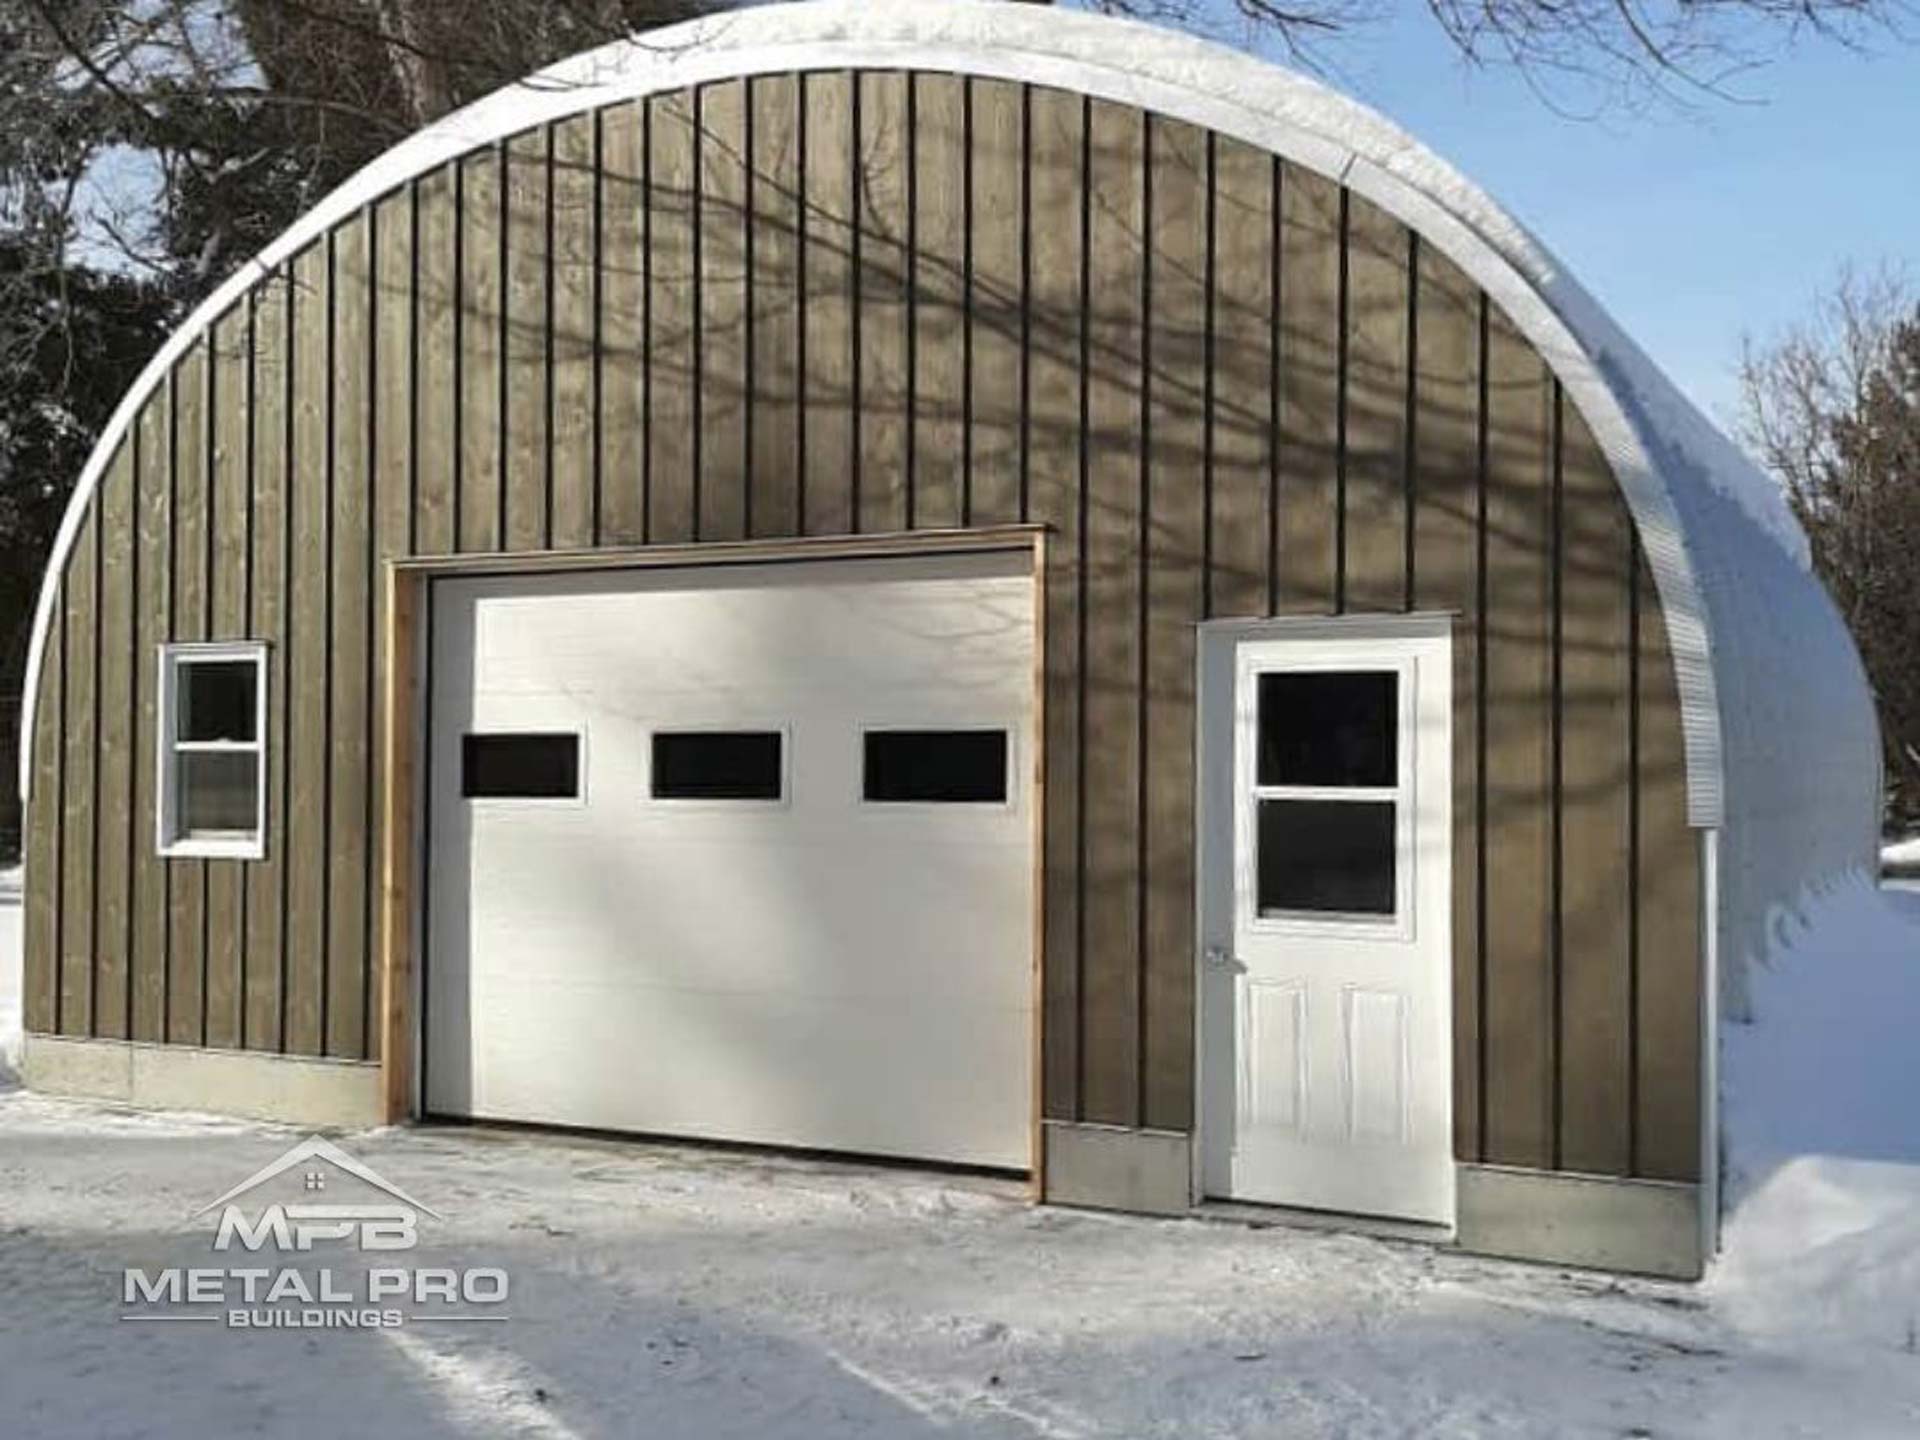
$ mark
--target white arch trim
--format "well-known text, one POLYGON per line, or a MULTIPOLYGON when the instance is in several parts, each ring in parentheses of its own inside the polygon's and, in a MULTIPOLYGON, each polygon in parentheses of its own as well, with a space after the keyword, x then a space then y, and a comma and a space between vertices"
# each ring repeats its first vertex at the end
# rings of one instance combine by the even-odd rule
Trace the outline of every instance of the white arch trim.
POLYGON ((1681 701, 1690 823, 1717 827, 1724 807, 1721 732, 1708 616, 1669 484, 1649 459, 1649 435, 1659 432, 1707 460, 1715 488, 1742 506, 1778 543, 1804 565, 1805 539, 1770 485, 1672 386, 1537 241, 1478 188, 1382 116, 1314 81, 1233 49, 1154 27, 1075 11, 985 0, 811 0, 741 10, 668 28, 578 55, 468 106, 398 145, 335 190, 211 294, 167 340, 117 407, 81 475, 63 518, 39 596, 27 662, 18 784, 24 801, 31 772, 34 706, 58 582, 101 477, 144 403, 173 366, 233 303, 328 230, 388 191, 464 153, 538 124, 647 94, 751 74, 857 68, 915 68, 1044 85, 1146 109, 1228 135, 1339 180, 1434 243, 1493 299, 1548 362, 1613 468, 1641 538, 1661 598, 1681 701))

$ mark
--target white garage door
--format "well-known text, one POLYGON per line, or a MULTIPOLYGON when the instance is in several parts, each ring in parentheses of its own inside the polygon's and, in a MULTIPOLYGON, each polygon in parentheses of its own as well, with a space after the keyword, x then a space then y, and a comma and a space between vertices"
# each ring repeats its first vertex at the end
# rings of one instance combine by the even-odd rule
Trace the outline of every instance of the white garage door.
POLYGON ((1031 1162, 1034 620, 1030 557, 1021 553, 436 580, 430 646, 430 815, 423 1101, 427 1112, 1025 1168, 1031 1162))

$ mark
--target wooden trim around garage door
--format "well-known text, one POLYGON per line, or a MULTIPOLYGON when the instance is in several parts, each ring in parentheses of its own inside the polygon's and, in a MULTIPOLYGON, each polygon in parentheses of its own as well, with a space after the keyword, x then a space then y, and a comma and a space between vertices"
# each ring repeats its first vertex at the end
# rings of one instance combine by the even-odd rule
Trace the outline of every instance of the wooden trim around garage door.
POLYGON ((1027 550, 1033 561, 1036 654, 1030 811, 1033 827, 1033 1085, 1029 1168, 1033 1195, 1043 1192, 1041 1128, 1043 1035, 1044 825, 1045 529, 1034 525, 1010 525, 985 529, 632 547, 513 555, 448 555, 389 560, 384 571, 387 600, 386 665, 381 685, 381 784, 373 803, 381 825, 381 905, 378 956, 385 1114, 388 1123, 401 1123, 417 1114, 417 986, 422 907, 426 899, 424 818, 425 658, 422 629, 429 612, 427 581, 436 577, 627 569, 686 568, 1027 550))

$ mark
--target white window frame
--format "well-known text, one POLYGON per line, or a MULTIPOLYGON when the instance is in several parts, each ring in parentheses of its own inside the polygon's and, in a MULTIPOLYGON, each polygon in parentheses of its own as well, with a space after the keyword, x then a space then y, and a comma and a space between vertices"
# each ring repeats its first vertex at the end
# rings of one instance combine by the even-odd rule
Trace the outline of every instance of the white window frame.
POLYGON ((164 643, 158 646, 156 799, 156 849, 162 857, 262 860, 266 853, 268 645, 262 641, 225 642, 164 643), (188 835, 179 830, 179 755, 191 753, 252 753, 256 763, 256 821, 250 830, 188 835), (179 671, 194 663, 250 661, 256 670, 256 715, 253 741, 184 741, 177 738, 179 671))

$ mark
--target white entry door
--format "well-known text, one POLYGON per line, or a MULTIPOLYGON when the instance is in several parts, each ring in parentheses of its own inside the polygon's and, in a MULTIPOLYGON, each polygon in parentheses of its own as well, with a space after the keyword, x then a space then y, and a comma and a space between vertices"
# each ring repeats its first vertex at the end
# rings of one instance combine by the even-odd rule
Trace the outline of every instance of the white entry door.
POLYGON ((1452 1224, 1450 1016, 1450 631, 1444 617, 1297 621, 1208 631, 1203 644, 1201 1065, 1203 1184, 1212 1197, 1452 1224))
POLYGON ((1029 553, 1001 553, 436 580, 430 630, 431 819, 423 1099, 429 1113, 1028 1168, 1032 1135, 1035 617, 1029 553))

